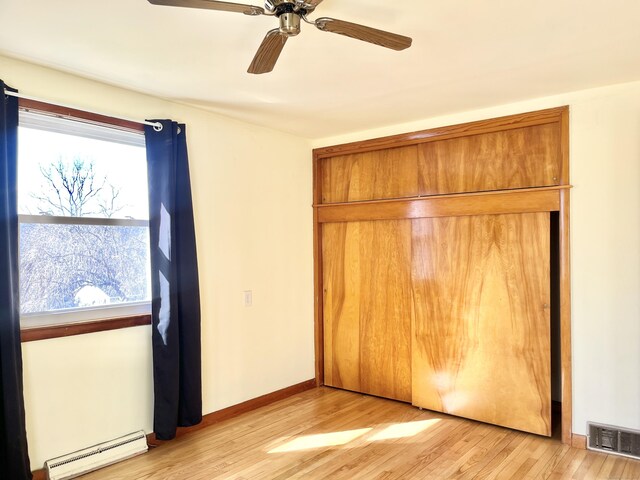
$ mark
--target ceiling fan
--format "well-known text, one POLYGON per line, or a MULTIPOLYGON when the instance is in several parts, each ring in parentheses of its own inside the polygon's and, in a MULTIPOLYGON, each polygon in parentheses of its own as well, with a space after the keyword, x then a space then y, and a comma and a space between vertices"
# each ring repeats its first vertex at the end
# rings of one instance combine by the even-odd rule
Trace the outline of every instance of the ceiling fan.
POLYGON ((272 71, 288 38, 300 34, 301 20, 315 26, 320 30, 339 34, 399 51, 410 47, 412 42, 411 38, 361 25, 326 17, 317 18, 314 22, 306 17, 313 12, 323 0, 265 0, 265 8, 249 5, 213 0, 148 0, 151 4, 235 12, 251 16, 267 15, 277 17, 280 23, 279 27, 268 32, 257 52, 248 70, 251 74, 260 74, 272 71))

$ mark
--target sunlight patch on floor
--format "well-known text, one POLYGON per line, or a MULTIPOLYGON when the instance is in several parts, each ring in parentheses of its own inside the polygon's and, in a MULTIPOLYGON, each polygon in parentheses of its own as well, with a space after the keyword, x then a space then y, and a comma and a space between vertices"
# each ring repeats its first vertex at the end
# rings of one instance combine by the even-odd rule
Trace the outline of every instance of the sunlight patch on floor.
POLYGON ((426 430, 436 424, 440 422, 440 419, 429 419, 429 420, 399 423, 391 425, 379 432, 368 438, 369 441, 379 441, 402 438, 407 438, 415 436, 426 430))
POLYGON ((335 446, 342 446, 371 431, 373 428, 364 428, 362 429, 352 430, 302 436, 295 439, 267 452, 270 453, 283 453, 310 449, 323 448, 335 446))
POLYGON ((413 437, 418 435, 442 421, 436 418, 427 420, 407 422, 393 424, 383 427, 378 431, 374 431, 374 427, 301 436, 293 439, 279 446, 268 451, 269 454, 293 452, 305 450, 345 446, 349 448, 347 444, 373 431, 371 436, 363 439, 365 443, 413 437))

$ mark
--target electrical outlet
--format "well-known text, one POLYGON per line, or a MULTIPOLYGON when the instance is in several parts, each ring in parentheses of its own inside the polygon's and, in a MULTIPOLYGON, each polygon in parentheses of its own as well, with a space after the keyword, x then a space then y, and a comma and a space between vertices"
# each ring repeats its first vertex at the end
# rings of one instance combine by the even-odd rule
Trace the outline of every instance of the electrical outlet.
POLYGON ((251 307, 252 305, 252 291, 250 290, 248 290, 243 292, 244 304, 245 307, 251 307))

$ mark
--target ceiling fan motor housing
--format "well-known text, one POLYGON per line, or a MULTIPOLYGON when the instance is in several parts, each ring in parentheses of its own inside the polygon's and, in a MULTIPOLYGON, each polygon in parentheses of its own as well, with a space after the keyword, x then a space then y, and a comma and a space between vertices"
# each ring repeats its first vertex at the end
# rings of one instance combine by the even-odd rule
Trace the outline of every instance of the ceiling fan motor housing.
POLYGON ((279 16, 280 23, 280 27, 279 29, 282 34, 288 36, 295 36, 299 34, 301 30, 300 27, 301 19, 299 15, 295 13, 284 13, 279 16))
POLYGON ((268 0, 266 3, 266 7, 274 12, 275 15, 279 18, 280 24, 279 30, 281 34, 290 37, 298 35, 301 31, 300 27, 301 23, 301 16, 306 14, 309 12, 298 2, 287 0, 268 0))

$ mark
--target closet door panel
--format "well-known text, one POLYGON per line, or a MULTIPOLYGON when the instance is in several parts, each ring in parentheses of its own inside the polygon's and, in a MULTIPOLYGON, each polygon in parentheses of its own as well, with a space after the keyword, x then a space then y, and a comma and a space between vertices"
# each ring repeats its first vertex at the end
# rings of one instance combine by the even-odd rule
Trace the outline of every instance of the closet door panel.
POLYGON ((412 334, 413 348, 413 404, 421 407, 543 435, 551 435, 550 347, 550 217, 548 213, 491 215, 413 220, 412 262, 415 314, 412 334))
POLYGON ((325 384, 337 387, 409 402, 411 401, 411 319, 412 315, 411 258, 411 220, 337 223, 323 225, 323 261, 325 360, 325 384))
POLYGON ((361 281, 359 248, 360 228, 359 223, 332 223, 322 225, 323 269, 324 364, 326 385, 357 391, 361 389, 360 368, 360 286, 361 281))

